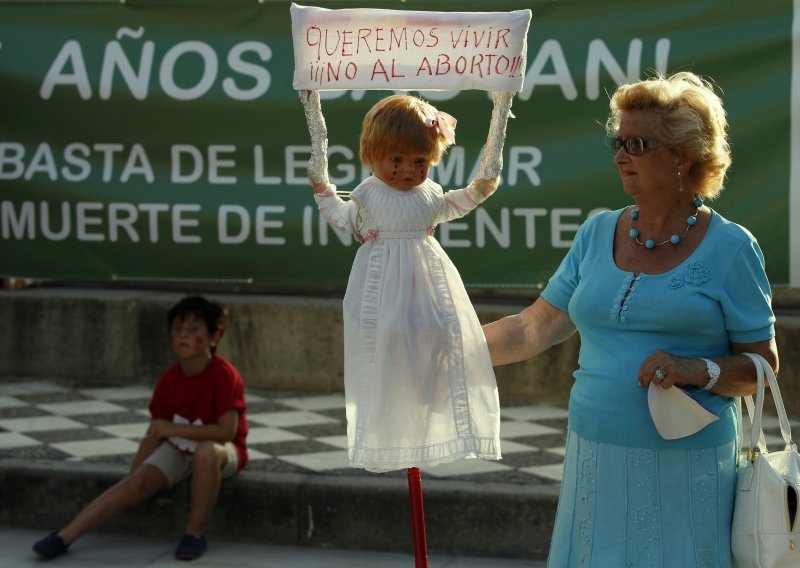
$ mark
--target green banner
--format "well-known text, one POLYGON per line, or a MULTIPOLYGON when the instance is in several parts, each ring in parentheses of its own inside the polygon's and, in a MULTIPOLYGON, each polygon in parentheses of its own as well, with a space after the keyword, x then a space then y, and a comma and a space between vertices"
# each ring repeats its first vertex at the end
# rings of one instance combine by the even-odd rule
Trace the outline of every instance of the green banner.
MULTIPOLYGON (((129 0, 125 3, 0 2, 0 274, 71 281, 201 280, 249 283, 264 290, 343 290, 357 242, 329 228, 317 213, 305 173, 309 140, 298 95, 292 88, 293 65, 289 1, 163 2, 129 0)), ((471 288, 531 288, 544 284, 567 250, 580 223, 594 211, 628 205, 604 133, 609 94, 618 85, 658 72, 690 70, 712 79, 721 88, 729 117, 733 163, 724 193, 711 207, 754 232, 764 251, 772 284, 790 286, 790 271, 800 263, 790 244, 792 109, 798 95, 792 93, 793 0, 664 0, 635 3, 613 0, 495 0, 461 0, 458 11, 532 10, 524 88, 515 101, 505 150, 503 186, 490 200, 466 218, 440 226, 436 233, 471 288)), ((464 187, 469 181, 489 125, 491 103, 485 91, 421 92, 422 96, 458 119, 457 141, 431 175, 447 189, 464 187)), ((386 91, 336 91, 323 93, 323 110, 329 126, 331 180, 341 189, 352 189, 368 174, 358 161, 358 134, 364 114, 386 91)), ((313 4, 329 8, 375 7, 405 10, 453 11, 455 3, 442 0, 375 1, 320 1, 313 4)))

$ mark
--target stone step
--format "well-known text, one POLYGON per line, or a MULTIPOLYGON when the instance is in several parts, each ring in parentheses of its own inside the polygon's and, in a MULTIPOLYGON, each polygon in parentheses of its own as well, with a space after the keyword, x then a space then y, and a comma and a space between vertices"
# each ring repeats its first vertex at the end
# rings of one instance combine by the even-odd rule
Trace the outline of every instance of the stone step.
MULTIPOLYGON (((333 476, 287 473, 245 472, 224 483, 208 529, 209 537, 273 544, 406 552, 413 549, 407 482, 403 476, 333 476)), ((545 559, 556 510, 558 485, 422 479, 428 544, 431 553, 545 559)), ((126 467, 114 464, 0 459, 0 524, 53 530, 65 524, 83 506, 126 474, 126 467)), ((148 535, 179 535, 183 531, 188 509, 188 484, 184 482, 134 507, 102 527, 99 531, 148 535)))

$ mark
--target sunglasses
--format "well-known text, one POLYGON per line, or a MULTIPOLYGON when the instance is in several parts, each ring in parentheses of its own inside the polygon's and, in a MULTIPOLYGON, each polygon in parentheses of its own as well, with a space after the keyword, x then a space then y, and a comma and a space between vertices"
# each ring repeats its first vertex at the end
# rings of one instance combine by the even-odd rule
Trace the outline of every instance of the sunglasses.
POLYGON ((649 140, 632 136, 625 139, 618 137, 610 138, 609 142, 611 150, 615 155, 623 146, 627 154, 632 155, 640 155, 648 151, 659 147, 662 145, 659 141, 653 140, 649 140))

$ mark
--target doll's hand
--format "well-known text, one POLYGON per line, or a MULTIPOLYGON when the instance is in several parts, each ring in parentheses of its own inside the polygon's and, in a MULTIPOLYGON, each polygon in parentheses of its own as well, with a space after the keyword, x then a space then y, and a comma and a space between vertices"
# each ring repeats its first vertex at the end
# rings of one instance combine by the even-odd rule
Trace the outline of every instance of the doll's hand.
POLYGON ((299 94, 304 107, 305 115, 311 140, 311 155, 308 165, 308 176, 315 191, 318 191, 316 184, 323 184, 327 187, 329 183, 328 174, 327 147, 328 149, 327 130, 324 118, 322 114, 319 92, 315 90, 301 90, 299 94))
POLYGON ((315 193, 321 193, 332 187, 329 183, 323 182, 317 182, 310 178, 309 179, 310 185, 311 185, 315 193))
POLYGON ((478 195, 472 195, 477 201, 481 202, 495 192, 499 185, 500 179, 499 177, 492 179, 488 179, 476 178, 469 184, 468 188, 478 193, 478 195))

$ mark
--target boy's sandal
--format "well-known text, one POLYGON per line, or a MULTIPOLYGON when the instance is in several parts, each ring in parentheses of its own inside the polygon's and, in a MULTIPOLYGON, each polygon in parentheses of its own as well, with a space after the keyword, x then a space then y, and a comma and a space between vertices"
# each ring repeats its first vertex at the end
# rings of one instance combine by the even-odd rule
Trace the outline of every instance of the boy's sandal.
POLYGON ((181 560, 192 560, 198 558, 204 554, 207 544, 205 536, 197 537, 188 533, 183 535, 175 552, 175 558, 181 560))
POLYGON ((69 547, 57 533, 54 532, 38 541, 32 547, 33 551, 43 560, 49 560, 59 556, 66 552, 69 547))

